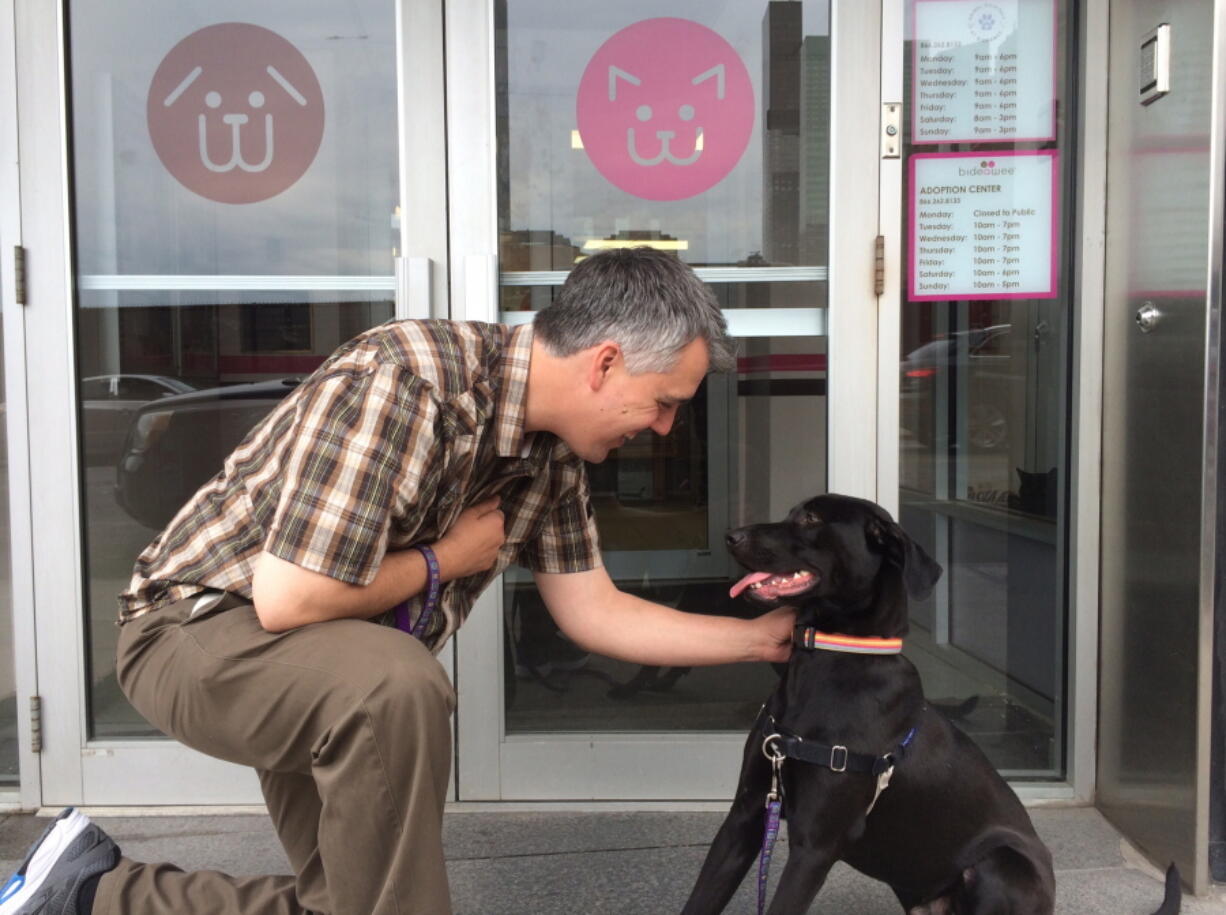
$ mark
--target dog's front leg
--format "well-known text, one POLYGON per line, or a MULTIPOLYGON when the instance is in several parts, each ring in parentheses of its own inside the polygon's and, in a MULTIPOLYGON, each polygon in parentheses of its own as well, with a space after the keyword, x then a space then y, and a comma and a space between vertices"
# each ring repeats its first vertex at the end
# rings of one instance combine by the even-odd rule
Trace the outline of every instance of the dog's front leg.
POLYGON ((838 857, 832 849, 802 845, 793 842, 789 843, 789 856, 776 891, 768 910, 768 915, 793 915, 807 911, 838 857))
POLYGON ((722 911, 736 890, 761 846, 765 824, 765 800, 770 779, 770 765, 761 750, 764 736, 759 728, 753 728, 747 742, 736 797, 707 855, 692 893, 683 910, 683 915, 713 915, 722 911))

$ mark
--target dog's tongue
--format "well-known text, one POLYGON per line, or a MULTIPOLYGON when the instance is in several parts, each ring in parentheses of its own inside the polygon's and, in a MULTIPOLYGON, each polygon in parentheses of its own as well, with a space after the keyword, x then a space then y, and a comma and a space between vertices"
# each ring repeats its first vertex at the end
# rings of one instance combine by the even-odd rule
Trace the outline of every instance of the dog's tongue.
POLYGON ((754 572, 747 575, 736 583, 730 590, 730 597, 735 598, 747 588, 755 583, 772 577, 771 573, 763 572, 754 572))

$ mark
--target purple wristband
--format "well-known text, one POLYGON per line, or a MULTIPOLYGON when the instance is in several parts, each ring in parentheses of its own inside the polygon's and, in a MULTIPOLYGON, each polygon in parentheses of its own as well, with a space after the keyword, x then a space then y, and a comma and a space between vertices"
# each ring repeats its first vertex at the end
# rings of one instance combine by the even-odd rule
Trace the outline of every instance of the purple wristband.
POLYGON ((437 605, 441 586, 439 563, 433 550, 427 546, 421 545, 413 548, 421 553, 426 563, 427 571, 427 581, 421 610, 415 625, 410 626, 409 607, 409 600, 402 602, 395 607, 396 624, 399 629, 409 633, 420 640, 424 634, 437 605))

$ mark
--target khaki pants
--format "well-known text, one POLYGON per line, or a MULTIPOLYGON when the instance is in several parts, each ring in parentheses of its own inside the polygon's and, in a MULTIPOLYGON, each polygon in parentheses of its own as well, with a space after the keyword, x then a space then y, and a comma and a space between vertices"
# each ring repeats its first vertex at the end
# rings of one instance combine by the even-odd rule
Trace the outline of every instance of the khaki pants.
POLYGON ((185 872, 167 864, 143 864, 124 858, 99 884, 94 911, 103 915, 314 913, 325 915, 381 915, 385 913, 450 913, 450 902, 441 844, 442 815, 451 758, 450 718, 455 696, 443 668, 419 642, 401 631, 359 620, 337 620, 275 634, 263 631, 250 605, 233 606, 188 619, 193 602, 187 599, 124 624, 118 641, 117 678, 133 706, 155 726, 196 750, 257 769, 266 803, 295 875, 238 879, 211 871, 185 872))

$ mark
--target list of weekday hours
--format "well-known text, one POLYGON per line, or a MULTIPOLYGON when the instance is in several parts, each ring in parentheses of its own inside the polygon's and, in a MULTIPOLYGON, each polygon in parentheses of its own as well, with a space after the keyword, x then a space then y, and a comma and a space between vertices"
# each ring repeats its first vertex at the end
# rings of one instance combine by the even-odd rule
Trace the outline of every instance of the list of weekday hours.
POLYGON ((1053 139, 1055 127, 1055 0, 913 0, 915 36, 913 58, 912 143, 988 142, 1053 139))
POLYGON ((1019 298, 1050 298, 1056 296, 1057 184, 1057 154, 1053 150, 1018 152, 913 154, 910 159, 910 255, 908 299, 913 300, 957 300, 1019 298))

